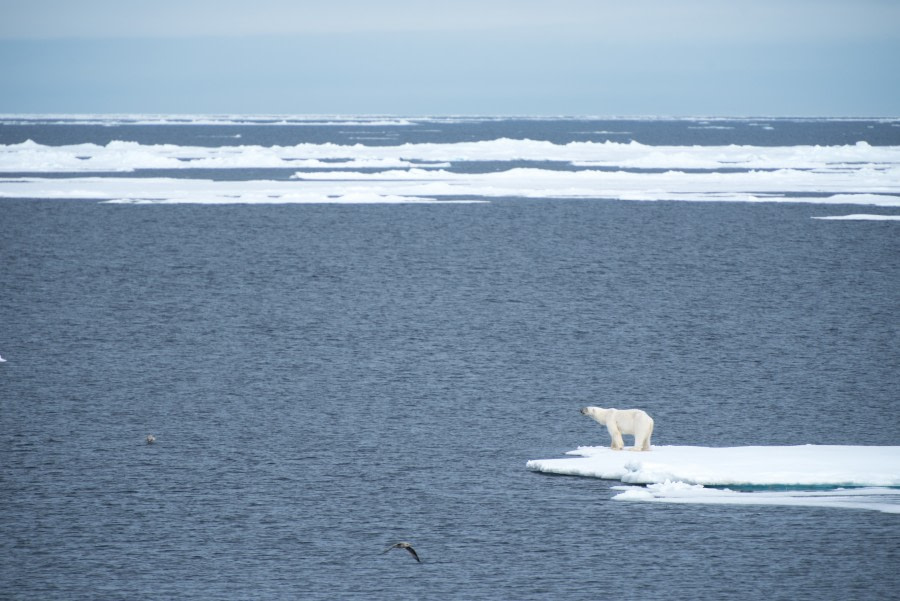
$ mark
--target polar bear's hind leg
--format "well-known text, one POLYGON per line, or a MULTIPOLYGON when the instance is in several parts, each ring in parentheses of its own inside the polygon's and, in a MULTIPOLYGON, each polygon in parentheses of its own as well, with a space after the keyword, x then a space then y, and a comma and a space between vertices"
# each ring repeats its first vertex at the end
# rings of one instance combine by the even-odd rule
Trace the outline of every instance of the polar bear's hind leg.
POLYGON ((653 419, 648 417, 648 421, 643 432, 640 433, 640 437, 636 432, 634 450, 639 451, 649 451, 651 447, 651 438, 654 425, 653 419))

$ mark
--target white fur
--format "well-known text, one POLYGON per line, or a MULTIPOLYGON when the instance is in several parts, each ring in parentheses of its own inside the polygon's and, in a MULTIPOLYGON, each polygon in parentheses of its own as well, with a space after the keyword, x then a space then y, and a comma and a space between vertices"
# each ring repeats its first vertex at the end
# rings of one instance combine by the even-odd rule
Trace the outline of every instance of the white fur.
POLYGON ((611 437, 611 450, 622 450, 624 446, 622 434, 634 435, 634 446, 630 450, 639 451, 649 451, 651 444, 650 440, 654 425, 654 421, 645 411, 638 409, 619 410, 612 408, 606 409, 598 407, 591 406, 582 408, 581 413, 590 417, 600 424, 606 426, 611 437))

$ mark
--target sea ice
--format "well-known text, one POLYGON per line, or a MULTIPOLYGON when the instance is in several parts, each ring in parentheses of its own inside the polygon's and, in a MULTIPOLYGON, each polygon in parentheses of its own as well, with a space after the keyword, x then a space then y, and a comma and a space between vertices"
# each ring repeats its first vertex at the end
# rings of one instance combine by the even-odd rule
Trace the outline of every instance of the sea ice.
POLYGON ((0 198, 90 198, 127 201, 195 202, 317 202, 364 193, 386 199, 404 197, 410 200, 446 200, 463 197, 588 198, 651 201, 772 202, 900 206, 900 146, 876 147, 870 145, 761 147, 745 146, 649 146, 637 143, 591 142, 552 143, 547 141, 504 139, 444 144, 435 143, 382 146, 323 144, 300 144, 292 146, 229 146, 207 147, 113 141, 105 145, 87 144, 48 146, 31 141, 0 146, 0 172, 28 174, 129 172, 142 169, 172 170, 262 168, 297 169, 292 181, 213 181, 181 178, 18 177, 0 180, 0 198), (511 163, 508 169, 484 173, 459 172, 455 164, 468 161, 494 161, 511 163), (528 167, 530 161, 567 163, 585 168, 571 170, 528 167))
POLYGON ((606 447, 582 447, 567 453, 576 457, 527 461, 526 468, 537 472, 598 478, 648 486, 617 488, 625 491, 616 496, 617 500, 693 503, 820 505, 838 507, 859 507, 900 513, 900 446, 803 445, 799 446, 755 446, 719 448, 680 446, 654 446, 650 452, 614 451, 606 447), (753 492, 727 491, 704 488, 708 486, 754 488, 753 492), (853 487, 849 491, 824 489, 853 487), (786 487, 791 490, 771 490, 786 487))
POLYGON ((74 198, 107 200, 156 199, 160 201, 190 202, 192 198, 215 198, 222 202, 288 202, 314 198, 325 199, 363 192, 380 196, 401 196, 416 199, 448 200, 465 197, 588 198, 651 201, 782 202, 825 204, 858 204, 891 207, 900 206, 900 168, 882 170, 872 174, 822 173, 798 170, 784 170, 777 172, 716 173, 694 174, 681 172, 645 173, 586 171, 561 171, 521 168, 491 173, 455 173, 440 169, 413 168, 369 173, 354 171, 298 172, 291 181, 278 180, 222 181, 179 178, 76 177, 66 178, 23 177, 0 179, 0 198, 74 198), (836 199, 826 194, 855 189, 859 194, 842 194, 836 199))
POLYGON ((827 220, 848 220, 853 221, 857 220, 878 221, 900 221, 900 215, 890 215, 868 214, 849 214, 851 215, 835 216, 822 216, 814 217, 814 219, 827 220))
POLYGON ((900 166, 900 146, 872 146, 864 142, 838 146, 654 146, 633 142, 572 142, 560 144, 539 140, 499 138, 472 142, 383 145, 298 144, 293 146, 207 146, 150 145, 115 140, 105 145, 87 144, 48 146, 29 141, 20 144, 0 145, 0 172, 128 171, 150 168, 188 169, 193 168, 272 167, 291 167, 291 161, 315 159, 452 162, 479 161, 547 161, 566 162, 576 166, 630 169, 726 169, 853 171, 868 168, 880 169, 900 166))
POLYGON ((691 485, 680 482, 666 482, 658 484, 651 484, 644 487, 632 486, 614 486, 614 490, 623 491, 613 497, 613 500, 625 501, 694 504, 740 505, 765 505, 822 507, 875 510, 887 513, 900 513, 900 489, 875 487, 855 488, 839 488, 831 490, 758 490, 750 492, 691 485))

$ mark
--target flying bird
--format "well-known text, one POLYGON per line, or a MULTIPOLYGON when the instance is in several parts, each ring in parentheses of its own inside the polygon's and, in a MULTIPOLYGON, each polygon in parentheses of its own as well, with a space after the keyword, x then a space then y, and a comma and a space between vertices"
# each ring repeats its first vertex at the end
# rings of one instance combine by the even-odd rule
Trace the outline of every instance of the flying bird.
POLYGON ((397 542, 382 553, 386 553, 395 548, 406 549, 412 556, 417 562, 421 562, 416 552, 413 548, 409 542, 397 542))

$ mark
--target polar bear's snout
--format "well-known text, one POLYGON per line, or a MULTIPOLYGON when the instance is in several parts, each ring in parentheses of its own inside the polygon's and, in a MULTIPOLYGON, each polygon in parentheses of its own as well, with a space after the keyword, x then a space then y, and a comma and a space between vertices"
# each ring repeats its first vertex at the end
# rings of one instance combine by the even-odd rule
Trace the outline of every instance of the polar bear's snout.
POLYGON ((584 407, 580 409, 580 413, 583 415, 587 415, 588 413, 588 408, 586 407, 584 407))

